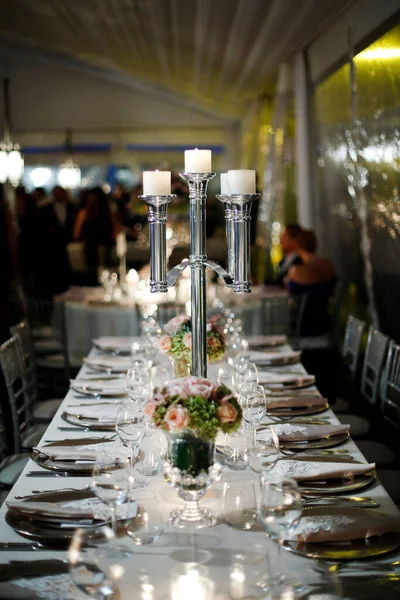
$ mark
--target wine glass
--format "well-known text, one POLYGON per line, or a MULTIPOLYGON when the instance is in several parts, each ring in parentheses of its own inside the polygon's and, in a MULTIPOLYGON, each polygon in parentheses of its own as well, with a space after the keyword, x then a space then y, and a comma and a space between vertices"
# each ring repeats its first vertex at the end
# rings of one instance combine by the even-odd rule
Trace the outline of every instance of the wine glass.
POLYGON ((140 445, 145 435, 146 430, 141 417, 137 409, 134 405, 126 404, 122 404, 118 406, 116 417, 116 431, 120 439, 125 447, 129 448, 131 452, 130 461, 131 470, 130 479, 131 489, 142 487, 146 485, 145 481, 137 479, 133 473, 133 469, 137 461, 140 450, 140 445))
POLYGON ((240 480, 224 482, 223 494, 222 515, 225 522, 234 528, 244 530, 251 529, 257 520, 257 508, 255 482, 254 480, 240 480))
POLYGON ((149 369, 137 363, 135 365, 128 369, 126 376, 126 390, 129 397, 132 401, 140 405, 144 403, 148 400, 151 393, 151 374, 149 369))
POLYGON ((256 364, 250 362, 246 362, 242 368, 238 370, 235 370, 233 378, 234 386, 237 393, 240 393, 241 387, 247 383, 251 384, 252 383, 257 384, 259 379, 258 376, 258 370, 256 364))
POLYGON ((261 495, 258 514, 259 519, 264 526, 268 535, 278 543, 278 574, 275 579, 274 586, 288 583, 288 579, 284 575, 282 571, 281 560, 281 547, 285 539, 293 526, 297 525, 301 517, 302 511, 302 505, 301 494, 297 482, 290 479, 271 482, 261 477, 261 495))
POLYGON ((92 597, 102 600, 113 597, 117 591, 117 584, 124 574, 126 569, 120 561, 116 561, 113 551, 115 539, 114 533, 108 526, 103 527, 89 527, 84 529, 80 528, 74 532, 68 552, 71 578, 79 590, 92 597))
POLYGON ((147 490, 142 490, 135 494, 135 498, 138 503, 137 517, 128 524, 127 533, 136 545, 145 545, 150 544, 157 540, 162 535, 164 528, 164 520, 162 512, 162 505, 160 497, 156 494, 152 493, 147 490))
POLYGON ((91 489, 97 498, 110 507, 112 528, 115 538, 113 545, 116 556, 121 556, 121 550, 115 541, 117 537, 117 530, 118 526, 116 516, 117 507, 125 503, 128 497, 128 493, 131 488, 131 481, 132 471, 129 460, 116 458, 113 461, 110 456, 103 453, 99 453, 96 458, 93 469, 91 483, 91 489))
POLYGON ((225 354, 227 362, 233 367, 236 360, 239 354, 239 353, 249 351, 249 345, 248 341, 242 338, 238 335, 232 336, 228 341, 225 354))
POLYGON ((233 384, 233 372, 232 368, 228 365, 224 366, 222 366, 218 368, 217 376, 217 380, 218 386, 222 384, 231 389, 233 384))
POLYGON ((166 438, 164 434, 155 429, 155 430, 147 432, 149 433, 145 436, 141 443, 140 449, 141 449, 139 461, 137 465, 137 469, 141 475, 148 476, 154 476, 160 473, 163 461, 162 458, 167 453, 167 447, 166 438))
POLYGON ((247 462, 250 468, 255 472, 264 477, 268 477, 268 473, 274 468, 280 456, 279 447, 279 439, 272 427, 271 427, 269 432, 265 434, 262 440, 258 440, 255 446, 249 445, 246 451, 247 462))
POLYGON ((145 337, 143 337, 138 341, 133 342, 131 346, 131 358, 132 362, 138 361, 146 364, 148 369, 152 367, 157 351, 156 347, 154 345, 151 340, 145 337))
POLYGON ((256 425, 265 417, 267 408, 267 403, 264 389, 262 385, 251 383, 244 383, 241 387, 239 397, 239 402, 242 408, 244 419, 250 428, 250 446, 255 447, 257 443, 256 438, 256 425))

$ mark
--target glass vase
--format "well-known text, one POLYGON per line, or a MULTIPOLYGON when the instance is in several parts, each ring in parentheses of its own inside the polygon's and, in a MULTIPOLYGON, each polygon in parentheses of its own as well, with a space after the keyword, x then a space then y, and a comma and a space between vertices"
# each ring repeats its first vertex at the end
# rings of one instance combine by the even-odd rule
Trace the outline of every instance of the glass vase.
POLYGON ((200 439, 187 432, 168 434, 168 459, 164 467, 164 477, 172 486, 178 489, 178 495, 184 502, 183 508, 177 509, 171 513, 170 518, 172 524, 179 527, 185 527, 190 526, 198 528, 209 527, 216 523, 216 517, 207 509, 200 506, 199 501, 205 495, 207 488, 219 479, 221 468, 219 464, 214 464, 214 442, 206 441, 200 439))

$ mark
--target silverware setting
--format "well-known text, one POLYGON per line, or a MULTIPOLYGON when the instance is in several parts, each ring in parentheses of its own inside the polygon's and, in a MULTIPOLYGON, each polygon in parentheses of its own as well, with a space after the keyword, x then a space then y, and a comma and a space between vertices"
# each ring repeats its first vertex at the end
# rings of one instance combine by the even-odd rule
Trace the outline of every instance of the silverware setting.
POLYGON ((83 492, 90 491, 91 487, 88 485, 80 489, 76 488, 58 488, 50 490, 32 490, 30 494, 26 495, 17 495, 13 498, 22 500, 27 499, 39 494, 40 495, 68 492, 83 492))
POLYGON ((370 563, 352 562, 325 562, 320 561, 311 568, 316 571, 324 575, 335 575, 343 571, 356 572, 381 572, 388 573, 393 569, 400 567, 400 559, 389 563, 379 562, 370 563))
POLYGON ((376 508, 381 505, 369 497, 355 496, 346 497, 348 496, 310 496, 305 494, 305 496, 302 501, 303 505, 307 507, 320 506, 329 506, 352 507, 356 506, 360 508, 376 508))
POLYGON ((86 477, 86 478, 90 477, 90 474, 77 472, 70 473, 66 471, 56 471, 58 472, 50 471, 30 471, 26 473, 26 477, 38 477, 42 478, 51 477, 86 477))
POLYGON ((33 550, 46 551, 53 550, 64 551, 67 549, 56 545, 45 545, 36 541, 31 543, 27 542, 0 542, 0 551, 18 551, 25 550, 29 551, 33 550))

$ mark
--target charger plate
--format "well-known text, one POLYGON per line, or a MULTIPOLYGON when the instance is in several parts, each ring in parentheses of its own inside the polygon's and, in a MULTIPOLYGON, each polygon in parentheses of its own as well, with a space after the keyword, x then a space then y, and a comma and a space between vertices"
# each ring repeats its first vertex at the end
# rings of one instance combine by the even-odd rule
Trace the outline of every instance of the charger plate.
POLYGON ((259 368, 275 366, 279 366, 299 364, 300 360, 301 352, 296 352, 289 356, 282 355, 281 357, 278 351, 275 356, 267 359, 259 358, 253 361, 257 366, 259 368))
MULTIPOLYGON (((45 545, 68 547, 71 539, 76 530, 76 527, 61 527, 59 524, 37 520, 34 515, 29 516, 21 515, 16 511, 9 509, 4 517, 6 521, 16 532, 25 537, 45 545)), ((75 491, 50 492, 39 494, 35 494, 33 498, 24 499, 23 501, 48 502, 68 502, 97 497, 89 490, 73 490, 75 491)), ((123 537, 127 535, 127 527, 136 517, 129 519, 120 519, 117 521, 118 527, 118 537, 123 537)), ((140 512, 138 506, 137 514, 140 512)))
POLYGON ((69 413, 65 411, 62 413, 61 418, 65 421, 75 426, 79 426, 86 429, 90 429, 98 431, 115 431, 115 423, 103 423, 96 419, 92 418, 81 418, 69 413))
POLYGON ((299 452, 314 449, 320 449, 327 448, 339 445, 343 443, 348 440, 350 436, 350 432, 335 435, 325 436, 325 437, 308 441, 293 442, 289 441, 285 442, 280 442, 280 446, 283 450, 287 449, 294 450, 299 452))
MULTIPOLYGON (((336 560, 353 560, 369 558, 385 554, 393 551, 400 547, 400 532, 393 532, 365 539, 356 539, 351 541, 339 542, 304 543, 296 541, 284 541, 283 548, 300 555, 315 559, 336 560)), ((335 507, 308 507, 303 508, 303 516, 314 516, 320 514, 324 517, 331 516, 342 516, 347 517, 366 516, 388 518, 385 514, 372 509, 335 507)))
POLYGON ((315 377, 311 378, 310 376, 300 376, 288 382, 271 381, 269 382, 263 382, 262 385, 265 389, 267 394, 269 389, 272 392, 285 392, 288 390, 293 390, 304 389, 315 385, 315 377))
MULTIPOLYGON (((40 452, 40 450, 34 449, 31 455, 32 460, 41 467, 53 471, 73 474, 75 473, 91 475, 93 471, 94 461, 83 463, 79 463, 72 461, 55 461, 47 456, 47 455, 40 452)), ((111 470, 111 466, 106 469, 111 470)))
POLYGON ((306 405, 302 407, 296 407, 292 408, 288 407, 282 408, 277 408, 267 409, 267 416, 282 416, 292 417, 306 415, 311 415, 320 413, 326 411, 329 407, 329 403, 327 402, 323 405, 319 406, 306 405))

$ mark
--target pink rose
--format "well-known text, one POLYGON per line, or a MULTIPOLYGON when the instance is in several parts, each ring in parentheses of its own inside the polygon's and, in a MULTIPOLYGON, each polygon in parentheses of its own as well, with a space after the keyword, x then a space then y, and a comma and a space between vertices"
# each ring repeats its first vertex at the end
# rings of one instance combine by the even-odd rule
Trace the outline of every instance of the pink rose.
POLYGON ((220 404, 224 404, 230 401, 233 396, 233 395, 231 392, 230 394, 223 397, 219 400, 220 404))
POLYGON ((215 385, 210 381, 204 378, 192 377, 187 377, 185 384, 185 389, 187 397, 192 396, 200 396, 208 399, 213 391, 215 385))
POLYGON ((172 347, 172 340, 170 336, 168 335, 162 335, 159 341, 159 346, 160 350, 164 353, 169 353, 172 347))
POLYGON ((192 334, 189 332, 185 334, 183 338, 183 343, 186 348, 191 349, 192 347, 192 334))
POLYGON ((187 395, 185 387, 185 381, 182 379, 175 379, 177 380, 172 380, 167 383, 167 392, 169 396, 179 396, 183 399, 187 398, 187 395))
POLYGON ((144 405, 143 411, 145 415, 148 419, 152 419, 153 416, 160 403, 153 400, 151 400, 144 405))
POLYGON ((186 429, 188 425, 190 420, 189 415, 187 409, 179 405, 175 406, 170 406, 167 411, 164 418, 165 423, 168 427, 170 431, 174 431, 186 429))
POLYGON ((207 343, 208 347, 214 349, 219 346, 219 341, 214 337, 211 336, 207 338, 207 343))
POLYGON ((237 409, 228 401, 221 405, 217 409, 217 415, 221 423, 225 423, 234 422, 237 417, 237 409))
POLYGON ((175 317, 168 322, 164 327, 165 331, 169 334, 174 335, 180 328, 180 326, 188 320, 187 316, 183 314, 180 314, 175 317))

